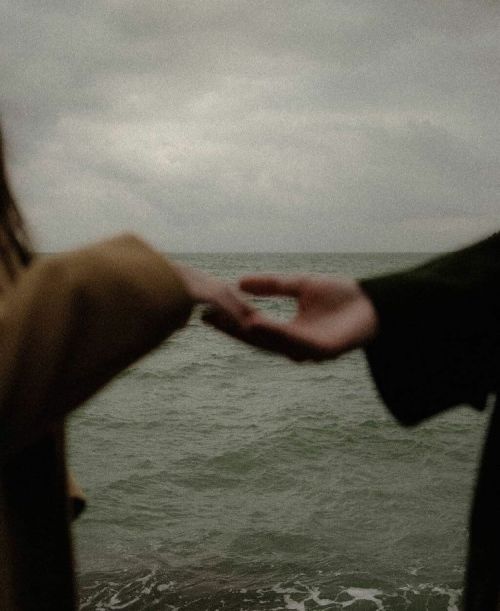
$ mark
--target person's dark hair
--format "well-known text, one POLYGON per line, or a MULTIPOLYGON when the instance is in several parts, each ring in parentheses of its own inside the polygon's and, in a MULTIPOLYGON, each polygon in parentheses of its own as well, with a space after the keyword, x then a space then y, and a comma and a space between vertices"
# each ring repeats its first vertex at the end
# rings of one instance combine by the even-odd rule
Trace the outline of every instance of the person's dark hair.
POLYGON ((29 237, 24 222, 13 197, 8 183, 8 179, 5 166, 3 136, 1 128, 0 129, 0 224, 3 239, 0 239, 0 256, 6 267, 8 272, 11 277, 15 276, 15 266, 13 262, 13 253, 15 253, 20 262, 24 265, 28 265, 33 257, 33 253, 29 237))

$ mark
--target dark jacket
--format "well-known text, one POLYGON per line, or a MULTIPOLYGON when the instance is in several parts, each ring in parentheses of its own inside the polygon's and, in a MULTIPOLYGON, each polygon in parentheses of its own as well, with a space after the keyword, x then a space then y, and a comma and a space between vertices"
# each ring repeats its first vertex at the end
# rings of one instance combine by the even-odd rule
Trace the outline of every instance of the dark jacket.
MULTIPOLYGON (((382 399, 401 423, 411 425, 444 410, 460 404, 468 404, 479 410, 484 409, 489 394, 497 395, 500 388, 500 232, 487 239, 460 251, 436 258, 419 267, 406 271, 361 281, 361 286, 373 302, 380 319, 380 335, 367 349, 369 365, 382 399)), ((499 608, 500 596, 500 406, 498 400, 492 415, 481 463, 470 522, 469 550, 464 600, 466 611, 491 611, 499 608)))

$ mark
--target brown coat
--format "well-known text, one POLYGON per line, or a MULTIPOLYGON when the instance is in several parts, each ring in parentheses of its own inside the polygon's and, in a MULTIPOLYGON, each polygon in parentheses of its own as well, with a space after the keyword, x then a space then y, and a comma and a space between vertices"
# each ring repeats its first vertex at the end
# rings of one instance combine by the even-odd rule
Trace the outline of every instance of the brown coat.
POLYGON ((5 611, 69 611, 76 608, 69 523, 71 510, 69 501, 64 446, 64 416, 106 384, 115 374, 152 349, 188 320, 192 304, 181 283, 163 256, 133 236, 125 235, 76 252, 38 259, 26 269, 21 269, 14 283, 1 270, 0 276, 0 518, 0 610, 5 611))

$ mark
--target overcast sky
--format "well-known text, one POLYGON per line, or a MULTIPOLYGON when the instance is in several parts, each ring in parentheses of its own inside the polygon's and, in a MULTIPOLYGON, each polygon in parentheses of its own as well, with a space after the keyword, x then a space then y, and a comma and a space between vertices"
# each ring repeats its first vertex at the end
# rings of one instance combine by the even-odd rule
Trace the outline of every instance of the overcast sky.
POLYGON ((125 229, 135 230, 164 251, 433 251, 454 248, 500 229, 500 5, 491 1, 231 0, 43 1, 3 0, 0 18, 0 45, 2 68, 0 109, 8 146, 9 165, 14 188, 41 250, 67 249, 125 229))

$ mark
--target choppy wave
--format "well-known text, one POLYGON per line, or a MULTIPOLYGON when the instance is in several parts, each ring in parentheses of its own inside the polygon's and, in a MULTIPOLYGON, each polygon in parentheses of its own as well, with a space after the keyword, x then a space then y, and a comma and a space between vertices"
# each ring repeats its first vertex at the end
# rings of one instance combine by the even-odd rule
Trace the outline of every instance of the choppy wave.
POLYGON ((344 576, 339 572, 332 575, 334 583, 329 585, 317 585, 298 578, 266 586, 262 585, 226 585, 220 578, 218 583, 210 582, 207 575, 187 574, 184 583, 175 575, 157 567, 152 570, 125 570, 108 573, 89 574, 81 578, 80 611, 103 611, 125 609, 129 611, 147 611, 157 609, 176 611, 186 610, 207 611, 225 610, 230 611, 249 611, 253 610, 272 611, 309 611, 316 610, 331 611, 343 609, 372 611, 408 611, 412 609, 424 609, 428 611, 459 611, 462 590, 455 586, 424 583, 394 587, 378 583, 372 587, 368 585, 358 586, 351 576, 344 576))
MULTIPOLYGON (((118 380, 72 416, 70 428, 70 462, 89 498, 88 509, 75 527, 81 586, 81 608, 93 611, 108 609, 190 609, 311 611, 315 609, 457 611, 466 545, 467 514, 486 418, 470 410, 452 410, 415 428, 401 428, 381 405, 360 351, 332 363, 298 365, 242 345, 214 333, 195 318, 154 353, 123 372, 118 380)), ((191 264, 230 278, 255 269, 289 272, 331 272, 363 277, 387 267, 413 263, 382 255, 257 255, 248 257, 192 255, 191 264)), ((258 301, 274 315, 288 316, 290 304, 279 299, 258 301)))

